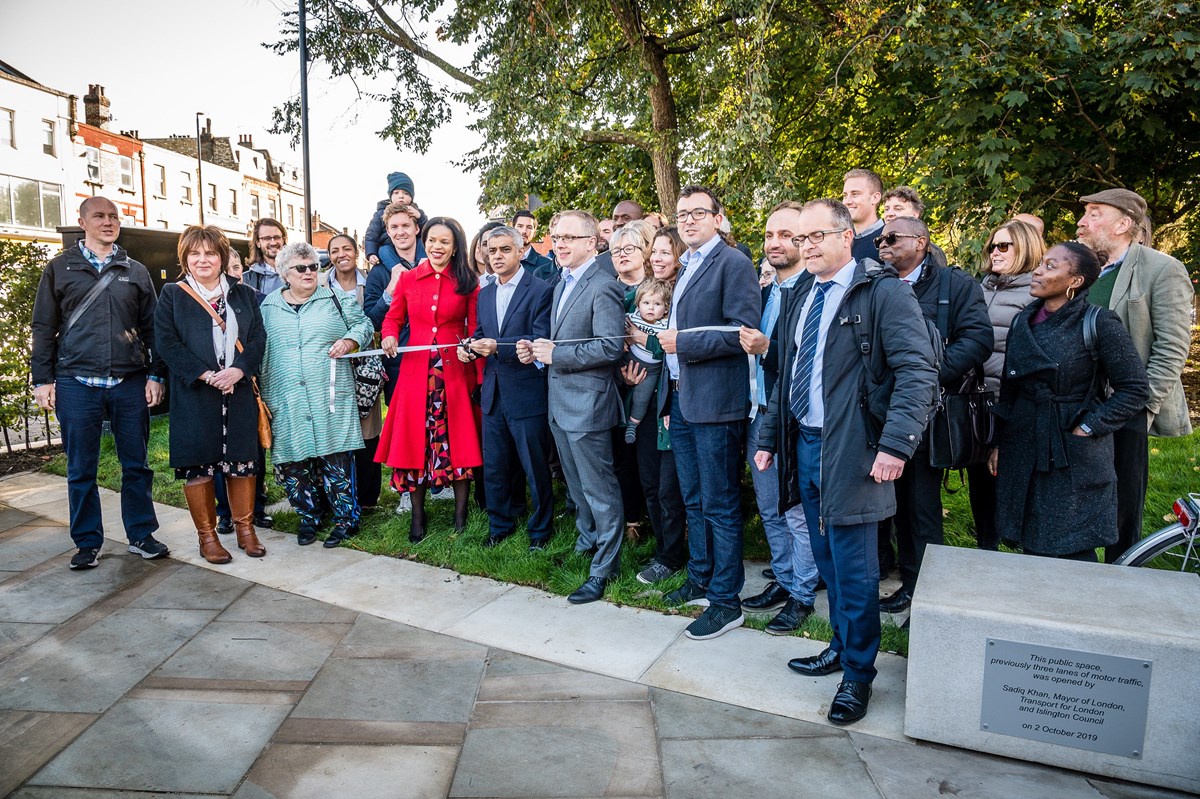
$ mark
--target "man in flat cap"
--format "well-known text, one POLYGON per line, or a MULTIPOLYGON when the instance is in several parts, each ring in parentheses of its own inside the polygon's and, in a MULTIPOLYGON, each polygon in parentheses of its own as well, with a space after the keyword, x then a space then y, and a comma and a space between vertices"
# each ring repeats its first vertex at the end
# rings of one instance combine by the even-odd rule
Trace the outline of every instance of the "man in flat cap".
POLYGON ((1142 514, 1148 482, 1148 436, 1183 436, 1192 432, 1181 377, 1189 350, 1194 292, 1186 269, 1179 261, 1142 243, 1148 203, 1138 194, 1126 189, 1110 189, 1080 198, 1086 209, 1077 224, 1077 239, 1099 253, 1105 268, 1088 293, 1091 303, 1114 310, 1128 330, 1143 361, 1150 383, 1150 399, 1145 408, 1114 434, 1115 463, 1117 478, 1118 543, 1106 548, 1105 560, 1111 564, 1141 538, 1142 514))

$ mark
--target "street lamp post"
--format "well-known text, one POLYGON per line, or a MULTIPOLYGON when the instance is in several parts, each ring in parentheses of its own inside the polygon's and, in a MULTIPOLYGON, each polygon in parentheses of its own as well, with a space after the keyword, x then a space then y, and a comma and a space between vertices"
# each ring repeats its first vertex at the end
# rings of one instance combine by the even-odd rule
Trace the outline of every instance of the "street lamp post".
POLYGON ((199 209, 199 224, 203 227, 205 223, 204 214, 204 201, 202 171, 202 146, 200 122, 204 112, 196 112, 195 116, 197 153, 196 152, 197 168, 197 202, 199 209))
POLYGON ((307 77, 308 61, 306 26, 306 0, 299 0, 298 26, 299 30, 299 53, 301 62, 300 81, 300 88, 302 139, 303 184, 305 208, 303 221, 306 241, 311 244, 312 240, 311 220, 312 214, 309 144, 308 97, 307 77))

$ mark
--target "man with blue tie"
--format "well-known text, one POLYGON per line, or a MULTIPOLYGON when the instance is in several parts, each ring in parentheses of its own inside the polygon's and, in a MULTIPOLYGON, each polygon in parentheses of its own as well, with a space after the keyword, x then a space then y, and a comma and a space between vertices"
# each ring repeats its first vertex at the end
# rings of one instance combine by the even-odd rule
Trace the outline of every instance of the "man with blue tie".
POLYGON ((801 502, 811 531, 812 553, 827 584, 832 640, 820 655, 789 660, 789 668, 807 677, 845 672, 827 714, 835 724, 850 724, 866 715, 880 641, 876 524, 896 511, 895 483, 921 439, 937 385, 937 373, 925 324, 911 289, 896 278, 894 271, 867 267, 853 257, 854 227, 848 208, 834 199, 807 202, 800 215, 795 240, 806 268, 816 279, 795 295, 778 324, 786 347, 754 459, 758 469, 767 470, 777 459, 782 510, 801 502))
POLYGON ((552 286, 526 271, 522 263, 523 236, 513 227, 499 226, 486 233, 484 245, 495 280, 481 289, 478 300, 477 328, 467 350, 458 350, 460 360, 467 361, 479 355, 486 358, 480 401, 483 415, 483 448, 489 531, 488 544, 497 544, 515 532, 517 510, 524 505, 522 472, 531 489, 532 511, 527 524, 531 550, 544 548, 552 535, 553 495, 548 461, 551 439, 548 420, 546 375, 540 364, 524 364, 517 358, 516 341, 549 337, 552 286))
MULTIPOLYGON (((801 507, 796 506, 783 513, 778 509, 780 497, 776 467, 762 471, 750 468, 759 512, 770 551, 773 579, 759 595, 742 600, 742 609, 750 611, 780 610, 764 629, 768 634, 787 635, 796 631, 813 612, 818 575, 811 548, 808 525, 801 507)), ((763 291, 763 311, 759 328, 742 327, 739 335, 743 349, 749 354, 758 356, 754 403, 757 407, 748 427, 746 455, 751 462, 757 449, 757 437, 766 414, 768 400, 778 379, 781 342, 779 319, 786 296, 808 289, 814 276, 803 267, 798 247, 793 242, 803 205, 787 200, 773 208, 766 223, 763 253, 775 271, 775 278, 763 291)))

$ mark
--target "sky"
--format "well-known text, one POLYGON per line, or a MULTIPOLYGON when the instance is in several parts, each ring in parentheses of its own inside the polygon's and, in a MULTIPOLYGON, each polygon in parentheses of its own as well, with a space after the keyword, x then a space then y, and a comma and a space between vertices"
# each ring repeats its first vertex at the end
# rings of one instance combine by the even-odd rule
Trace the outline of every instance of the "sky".
MULTIPOLYGON (((266 147, 280 160, 301 166, 300 153, 291 151, 287 137, 267 135, 273 107, 299 92, 299 58, 295 53, 278 57, 260 45, 278 39, 283 10, 296 7, 285 0, 207 0, 196 4, 170 0, 128 0, 109 4, 80 0, 0 0, 0 58, 44 85, 79 96, 78 113, 83 118, 82 98, 91 83, 103 85, 111 104, 113 130, 138 130, 145 139, 194 133, 197 110, 212 119, 214 135, 236 139, 240 134, 252 134, 256 147, 266 147)), ((415 200, 430 216, 447 215, 457 218, 471 236, 485 220, 476 203, 480 193, 479 176, 457 168, 451 163, 478 145, 479 138, 465 127, 470 119, 463 106, 456 107, 454 120, 434 136, 433 146, 424 156, 382 140, 375 134, 387 121, 383 107, 370 101, 360 101, 350 79, 331 80, 319 63, 309 72, 311 207, 329 224, 363 234, 378 201, 386 197, 386 175, 394 170, 408 173, 415 182, 415 200)), ((462 67, 470 60, 467 53, 439 48, 439 54, 462 67)))

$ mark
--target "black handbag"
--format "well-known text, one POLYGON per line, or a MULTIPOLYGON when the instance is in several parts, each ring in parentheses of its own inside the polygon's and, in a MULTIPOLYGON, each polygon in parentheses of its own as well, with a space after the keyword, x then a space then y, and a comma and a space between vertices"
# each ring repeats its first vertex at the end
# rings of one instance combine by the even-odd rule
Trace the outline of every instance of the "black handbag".
POLYGON ((935 468, 960 469, 986 462, 994 428, 993 411, 996 399, 995 393, 986 389, 981 369, 971 369, 964 378, 959 391, 951 393, 941 388, 930 420, 928 434, 930 465, 935 468))
MULTIPOLYGON (((371 355, 351 359, 352 371, 355 388, 356 402, 360 418, 366 418, 371 412, 388 378, 380 355, 371 355)), ((349 325, 335 289, 330 288, 334 304, 349 330, 349 325)))

